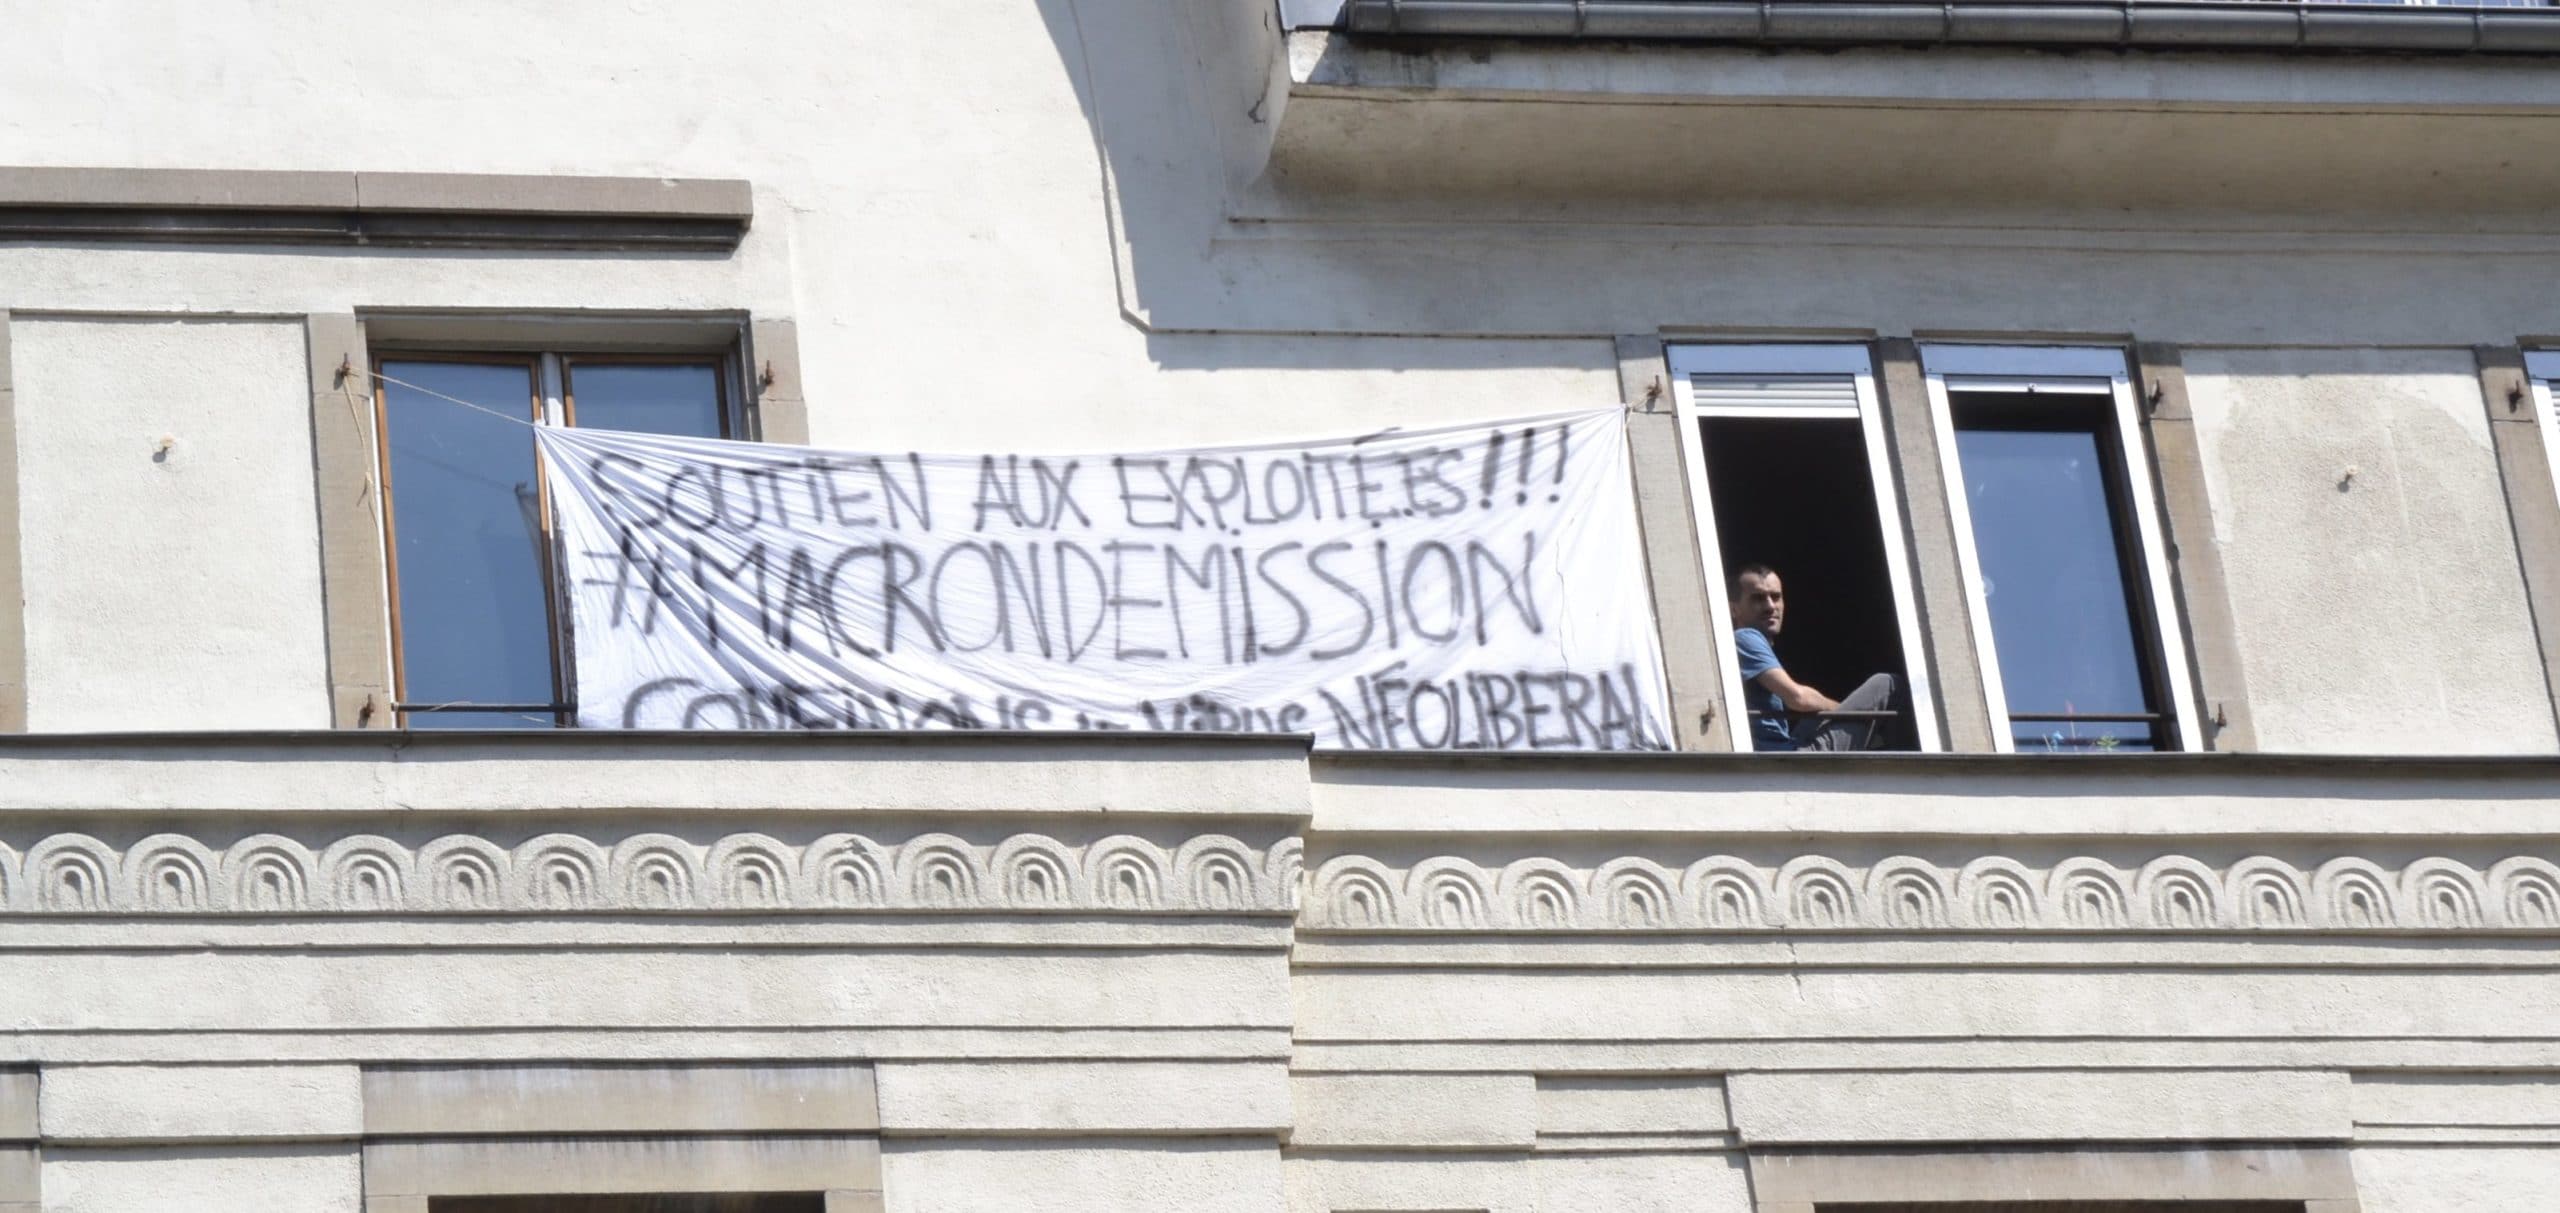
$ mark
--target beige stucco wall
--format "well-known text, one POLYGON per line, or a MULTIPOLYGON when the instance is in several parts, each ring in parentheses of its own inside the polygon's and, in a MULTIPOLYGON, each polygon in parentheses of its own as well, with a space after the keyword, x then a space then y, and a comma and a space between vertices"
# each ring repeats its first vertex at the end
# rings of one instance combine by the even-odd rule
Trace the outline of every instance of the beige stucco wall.
POLYGON ((79 319, 18 316, 11 323, 21 488, 20 525, 26 600, 30 727, 39 730, 305 728, 329 725, 305 362, 300 324, 273 320, 181 320, 168 316, 79 319))
MULTIPOLYGON (((887 1201, 899 1211, 1736 1211, 1748 1207, 1748 1145, 1726 1105, 1734 1077, 1901 1071, 1914 1091, 1958 1092, 1975 1136, 2263 1131, 2236 1096, 2186 1119, 2176 1093, 2315 1093, 2320 1114, 2280 1126, 2333 1147, 2378 1125, 2330 1114, 2373 1076, 2452 1067, 2544 1086, 2560 1061, 2517 1009, 2560 1001, 2540 954, 2551 789, 2445 790, 2442 771, 2236 790, 2127 769, 2037 788, 1938 773, 1477 767, 1311 790, 1294 754, 1133 763, 1011 747, 1007 764, 949 748, 872 761, 729 751, 396 755, 317 771, 273 753, 0 758, 0 861, 14 918, 0 949, 0 1043, 42 1067, 843 1058, 880 1063, 887 1201), (983 869, 1003 846, 1074 867, 1118 831, 1164 850, 1235 834, 1266 862, 1246 909, 934 902, 924 866, 951 833, 983 869), (713 900, 720 845, 814 863, 842 828, 888 843, 892 907, 772 915, 713 900), (44 840, 100 862, 113 914, 28 907, 44 840), (497 911, 427 881, 437 843, 513 872, 497 911), (309 914, 258 913, 258 863, 300 849, 309 914), (422 891, 387 911, 338 882, 377 849, 422 891), (174 908, 126 877, 201 862, 215 902, 174 908), (701 901, 671 913, 649 862, 681 851, 701 901), (1711 921, 1726 888, 1757 890, 1773 921, 1711 921), (534 875, 586 871, 599 902, 555 903, 534 875), (1363 918, 1351 874, 1375 875, 1406 909, 1363 918), (1511 931, 1423 921, 1468 897, 1511 931)), ((736 310, 797 321, 814 440, 867 447, 1081 449, 1354 431, 1614 402, 1613 335, 1674 329, 1793 335, 2015 335, 2202 344, 2187 356, 2262 745, 2309 752, 2554 750, 2465 346, 2560 330, 2560 247, 2537 230, 2466 231, 2456 217, 2047 215, 1993 223, 1877 197, 1822 215, 1756 210, 1703 190, 1629 202, 1546 181, 1420 199, 1337 195, 1259 177, 1279 117, 1263 0, 959 0, 927 5, 589 3, 396 9, 311 0, 15 6, 0 96, 47 121, 13 132, 7 158, 27 164, 747 177, 756 224, 730 258, 0 246, 0 309, 13 309, 39 729, 325 724, 302 348, 288 315, 384 310, 736 310)), ((75 1208, 353 1207, 355 1152, 330 1144, 66 1146, 46 1159, 47 1202, 75 1208)), ((2522 1212, 2548 1204, 2547 1113, 2484 1125, 2425 1109, 2381 1126, 2445 1140, 2370 1143, 2358 1166, 2382 1209, 2522 1212)), ((1482 109, 1404 116, 1412 146, 1467 147, 1498 165, 1552 128, 1488 122, 1482 109)), ((1874 1144, 1928 1117, 1839 1097, 1780 1130, 1789 1142, 1874 1144)), ((208 1138, 273 1131, 251 1100, 208 1138)), ((1343 102, 1324 128, 1355 139, 1365 111, 1343 102)))
MULTIPOLYGON (((710 777, 641 796, 614 780, 634 743, 592 734, 515 739, 329 737, 107 746, 23 737, 0 747, 0 1049, 37 1079, 0 1083, 0 1141, 37 1140, 52 1208, 353 1209, 363 1176, 419 1178, 422 1136, 514 1131, 576 1101, 564 1075, 581 1064, 790 1068, 743 1116, 823 1113, 823 1127, 879 1144, 887 1206, 921 1213, 1746 1211, 1767 1152, 2026 1146, 2138 1151, 2153 1170, 2075 1170, 2194 1191, 2332 1192, 2334 1176, 2187 1161, 2201 1142, 2253 1142, 2287 1159, 2383 1149, 2367 1181, 2417 1211, 2462 1157, 2498 1167, 2496 1213, 2527 1213, 2560 1101, 2559 1062, 2524 1009, 2560 1002, 2560 981, 2536 959, 2560 920, 2560 870, 2543 857, 2559 776, 2546 764, 2424 768, 2213 757, 2147 775, 2138 755, 2031 765, 1990 757, 1889 759, 1838 783, 1737 757, 1528 763, 1296 760, 1280 741, 1063 739, 1030 751, 982 740, 788 736, 677 742, 710 777), (486 803, 458 788, 584 787, 563 804, 486 803), (383 1066, 432 1066, 435 1077, 380 1081, 383 1066), (930 779, 952 810, 909 800, 930 779), (1044 782, 1077 801, 1026 805, 1044 782)), ((617 1131, 718 1132, 716 1085, 664 1114, 617 1082, 585 1094, 617 1131)))
POLYGON ((1288 1213, 1463 1210, 1498 1213, 1749 1213, 1752 1208, 1747 1170, 1740 1153, 1709 1149, 1669 1151, 1621 1142, 1592 1143, 1592 1153, 1527 1156, 1506 1152, 1464 1154, 1399 1152, 1386 1154, 1298 1157, 1288 1166, 1288 1213))
POLYGON ((2560 1207, 2560 1157, 2554 1157, 2550 1143, 2537 1141, 2506 1146, 2470 1145, 2414 1145, 2356 1150, 2355 1170, 2365 1213, 2528 1213, 2560 1207))
POLYGON ((351 1144, 238 1146, 177 1145, 138 1149, 65 1148, 45 1158, 42 1175, 44 1213, 354 1213, 362 1207, 358 1155, 351 1144))
POLYGON ((2468 350, 2209 350, 2191 350, 2185 361, 2213 511, 2214 541, 2222 547, 2260 746, 2269 751, 2443 753, 2548 752, 2558 745, 2472 355, 2468 350))
POLYGON ((963 1139, 888 1143, 882 1157, 884 1190, 891 1213, 1242 1213, 1275 1213, 1280 1208, 1281 1164, 1277 1144, 1266 1142, 1106 1140, 1068 1143, 963 1139))
MULTIPOLYGON (((658 258, 32 245, 0 249, 0 309, 292 314, 390 309, 732 309, 796 320, 814 441, 923 449, 1092 449, 1344 432, 1604 404, 1618 399, 1609 337, 1674 328, 1802 334, 2072 334, 2299 352, 2194 351, 2198 394, 2261 745, 2313 751, 2540 751, 2560 746, 2535 686, 2490 461, 2457 350, 2560 328, 2560 247, 2522 230, 2485 234, 2427 212, 2359 216, 2040 210, 2030 198, 1999 221, 1873 191, 1815 214, 1770 211, 1738 196, 1460 173, 1397 182, 1356 96, 1289 96, 1289 66, 1264 0, 978 0, 895 7, 650 5, 639 20, 687 54, 634 75, 579 5, 516 9, 479 22, 301 0, 168 11, 124 3, 26 5, 0 58, 8 98, 53 118, 17 135, 8 158, 39 165, 718 176, 754 182, 756 223, 735 256, 658 258), (2420 612, 2406 611, 2386 571, 2421 553, 2439 564, 2420 612), (354 72, 284 47, 400 45, 354 72), (2363 469, 2354 491, 2331 489, 2345 464, 2363 469), (514 47, 546 47, 532 73, 514 47)), ((30 512, 32 610, 37 728, 322 723, 305 558, 310 512, 283 498, 286 477, 186 502, 228 569, 261 569, 254 595, 183 595, 188 561, 128 564, 108 585, 61 567, 87 537, 54 507, 30 512), (71 608, 117 597, 241 613, 201 706, 128 696, 140 666, 67 670, 134 626, 203 628, 204 620, 71 608)), ((2271 77, 2242 60, 2123 67, 2123 80, 2038 68, 1983 94, 1909 56, 1876 55, 1839 80, 1822 65, 1742 65, 1711 103, 1817 87, 1943 92, 1950 104, 2033 105, 2036 89, 2091 92, 2076 103, 2126 106, 2156 87, 2255 99, 2271 77)), ((1398 142, 1534 168, 1558 138, 1532 114, 1451 94, 1394 111, 1398 142)), ((283 425, 281 328, 261 332, 256 366, 195 360, 188 390, 257 398, 260 432, 283 425)), ((152 483, 56 458, 73 435, 31 434, 29 496, 74 476, 112 497, 152 483)), ((22 321, 20 412, 45 425, 44 395, 65 388, 44 321, 22 321)), ((1509 51, 1457 65, 1467 89, 1560 88, 1557 63, 1509 51)), ((2406 88, 2402 74, 2346 66, 2281 85, 2304 96, 2406 88)), ((1618 159, 1680 144, 1668 132, 1734 110, 1686 107, 1618 159)), ((1576 103, 1624 126, 1645 109, 1576 103)), ((1950 117, 1911 139, 1965 140, 1950 117)), ((262 454, 288 464, 307 425, 262 454)))

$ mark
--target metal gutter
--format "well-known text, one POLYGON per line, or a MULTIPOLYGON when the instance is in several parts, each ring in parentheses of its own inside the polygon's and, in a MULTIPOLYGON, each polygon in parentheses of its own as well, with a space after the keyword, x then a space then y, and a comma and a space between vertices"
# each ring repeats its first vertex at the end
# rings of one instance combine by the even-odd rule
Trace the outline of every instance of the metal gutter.
POLYGON ((1356 34, 1620 40, 1680 40, 1777 46, 1912 45, 1999 45, 2056 48, 2430 53, 2560 54, 2560 8, 2304 3, 2281 0, 2062 0, 2047 3, 1983 0, 1936 3, 1829 0, 1343 0, 1334 26, 1356 34))

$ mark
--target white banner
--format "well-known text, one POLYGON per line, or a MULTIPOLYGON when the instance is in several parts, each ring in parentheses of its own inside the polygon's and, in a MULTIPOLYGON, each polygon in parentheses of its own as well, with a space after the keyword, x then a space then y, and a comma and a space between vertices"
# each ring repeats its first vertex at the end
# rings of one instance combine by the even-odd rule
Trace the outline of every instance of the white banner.
POLYGON ((1485 426, 1381 433, 1354 440, 1089 456, 879 454, 548 427, 538 429, 565 561, 579 724, 622 728, 1143 729, 1313 733, 1319 747, 1348 749, 1637 750, 1668 748, 1667 698, 1637 526, 1622 411, 1611 409, 1485 426))

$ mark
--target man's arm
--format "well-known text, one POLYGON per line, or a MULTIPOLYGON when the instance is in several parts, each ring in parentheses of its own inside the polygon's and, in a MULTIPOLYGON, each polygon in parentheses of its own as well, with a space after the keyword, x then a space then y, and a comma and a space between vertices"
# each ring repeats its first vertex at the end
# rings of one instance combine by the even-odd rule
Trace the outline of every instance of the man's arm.
POLYGON ((1795 713, 1813 713, 1833 710, 1839 707, 1838 702, 1805 685, 1793 680, 1782 667, 1774 667, 1758 675, 1753 681, 1762 688, 1776 694, 1787 711, 1795 713))

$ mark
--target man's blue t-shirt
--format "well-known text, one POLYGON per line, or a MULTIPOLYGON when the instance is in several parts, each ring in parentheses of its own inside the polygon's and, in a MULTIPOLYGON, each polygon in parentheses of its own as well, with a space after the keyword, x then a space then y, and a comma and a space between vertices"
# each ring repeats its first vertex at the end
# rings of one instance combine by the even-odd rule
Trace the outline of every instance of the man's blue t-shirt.
POLYGON ((1735 628, 1734 638, 1745 701, 1750 710, 1765 713, 1750 720, 1753 748, 1757 751, 1791 751, 1798 748, 1789 728, 1783 702, 1779 695, 1758 685, 1755 680, 1764 673, 1781 667, 1767 636, 1755 627, 1735 628))

